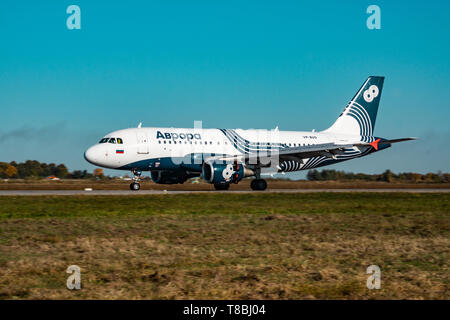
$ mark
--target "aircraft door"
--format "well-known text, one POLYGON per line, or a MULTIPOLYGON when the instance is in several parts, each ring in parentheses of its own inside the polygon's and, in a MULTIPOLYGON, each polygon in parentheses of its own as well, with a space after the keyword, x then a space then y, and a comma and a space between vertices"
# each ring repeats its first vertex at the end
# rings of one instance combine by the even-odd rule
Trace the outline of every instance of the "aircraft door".
POLYGON ((149 142, 146 130, 138 130, 137 133, 137 153, 140 154, 148 154, 149 152, 149 142))

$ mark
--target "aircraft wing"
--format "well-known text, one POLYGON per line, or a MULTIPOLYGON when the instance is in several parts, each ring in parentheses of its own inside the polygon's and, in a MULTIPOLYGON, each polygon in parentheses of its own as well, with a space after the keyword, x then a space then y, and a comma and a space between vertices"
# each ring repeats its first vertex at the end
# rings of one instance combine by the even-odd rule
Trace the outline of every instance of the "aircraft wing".
POLYGON ((344 149, 353 148, 356 144, 344 144, 326 143, 324 144, 319 144, 308 146, 291 147, 284 149, 273 149, 269 152, 259 153, 251 153, 236 157, 220 157, 220 159, 225 160, 238 159, 248 164, 270 163, 270 160, 278 157, 279 161, 281 162, 285 160, 292 160, 303 161, 301 160, 317 156, 324 156, 336 159, 336 155, 345 154, 344 149))
POLYGON ((327 143, 323 144, 319 144, 308 146, 301 146, 282 149, 272 149, 271 151, 256 153, 249 153, 244 155, 234 156, 227 156, 221 155, 209 157, 206 161, 217 160, 225 161, 238 160, 251 164, 255 164, 259 162, 259 160, 277 157, 281 160, 290 160, 294 159, 299 160, 310 158, 316 156, 328 156, 332 158, 336 155, 344 152, 343 150, 347 148, 353 148, 356 144, 344 144, 327 143))
POLYGON ((270 158, 278 156, 280 161, 289 160, 299 160, 306 159, 318 156, 324 156, 332 158, 336 158, 336 155, 344 153, 344 149, 348 148, 352 148, 356 145, 352 144, 344 144, 327 143, 323 144, 319 144, 308 146, 302 146, 272 151, 273 152, 266 155, 250 154, 246 156, 246 160, 251 163, 252 163, 253 158, 257 157, 262 158, 270 158))
POLYGON ((265 155, 253 154, 249 154, 245 156, 245 161, 248 163, 256 163, 257 159, 267 158, 266 159, 275 157, 278 155, 280 162, 286 160, 301 160, 319 156, 323 156, 336 159, 336 155, 345 154, 345 149, 365 147, 371 146, 376 150, 378 150, 380 145, 383 145, 406 141, 415 140, 418 138, 404 138, 388 140, 380 138, 370 143, 360 143, 362 142, 355 143, 341 144, 331 143, 319 144, 308 146, 302 146, 272 151, 272 154, 269 153, 265 155))
POLYGON ((338 154, 345 154, 345 149, 372 146, 376 151, 380 145, 388 144, 405 141, 414 140, 417 138, 402 138, 400 139, 386 140, 378 139, 370 143, 362 142, 344 144, 328 143, 305 146, 291 147, 283 149, 273 149, 269 152, 261 153, 251 153, 240 156, 228 156, 230 157, 218 156, 209 158, 208 160, 220 159, 221 160, 240 160, 250 164, 257 164, 261 162, 268 163, 271 158, 278 157, 280 162, 287 160, 294 160, 301 161, 301 160, 319 156, 323 156, 335 159, 338 154))

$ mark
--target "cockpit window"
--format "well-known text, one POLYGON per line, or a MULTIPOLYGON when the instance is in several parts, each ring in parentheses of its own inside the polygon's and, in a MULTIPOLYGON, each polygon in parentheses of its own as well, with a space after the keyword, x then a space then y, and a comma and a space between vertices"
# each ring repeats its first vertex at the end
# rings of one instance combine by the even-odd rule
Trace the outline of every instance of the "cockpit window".
POLYGON ((98 142, 101 143, 106 143, 108 142, 114 144, 123 144, 123 139, 121 138, 103 138, 98 142))

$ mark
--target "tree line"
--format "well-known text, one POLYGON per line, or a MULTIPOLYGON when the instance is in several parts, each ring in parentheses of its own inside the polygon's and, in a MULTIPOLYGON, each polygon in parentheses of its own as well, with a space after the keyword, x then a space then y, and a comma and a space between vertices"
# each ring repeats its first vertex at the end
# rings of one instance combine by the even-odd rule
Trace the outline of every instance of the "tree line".
POLYGON ((44 178, 53 176, 62 179, 79 179, 100 178, 104 178, 103 171, 102 169, 95 169, 93 173, 90 173, 85 170, 77 170, 70 172, 64 164, 59 164, 57 165, 53 163, 48 164, 33 160, 29 160, 19 163, 13 161, 8 163, 6 162, 0 162, 0 178, 6 179, 13 178, 23 179, 34 178, 44 178))
POLYGON ((396 174, 389 170, 387 170, 380 174, 373 174, 355 173, 332 170, 323 170, 319 171, 314 169, 308 171, 307 178, 310 181, 351 181, 355 180, 370 181, 395 182, 410 182, 417 183, 422 182, 441 183, 450 182, 450 173, 428 173, 424 174, 407 172, 396 174))
MULTIPOLYGON (((16 178, 21 179, 56 177, 62 179, 88 179, 95 178, 100 179, 109 178, 104 176, 102 169, 98 168, 91 173, 86 170, 75 170, 70 172, 64 164, 44 163, 34 160, 29 160, 19 163, 14 161, 10 162, 0 162, 0 178, 5 179, 12 179, 16 178)), ((411 182, 415 183, 422 182, 428 182, 437 183, 450 182, 450 174, 441 172, 424 174, 407 172, 395 174, 389 170, 387 170, 380 174, 373 174, 355 173, 332 170, 320 170, 308 170, 307 177, 308 181, 354 181, 352 180, 367 181, 400 182, 411 182)))

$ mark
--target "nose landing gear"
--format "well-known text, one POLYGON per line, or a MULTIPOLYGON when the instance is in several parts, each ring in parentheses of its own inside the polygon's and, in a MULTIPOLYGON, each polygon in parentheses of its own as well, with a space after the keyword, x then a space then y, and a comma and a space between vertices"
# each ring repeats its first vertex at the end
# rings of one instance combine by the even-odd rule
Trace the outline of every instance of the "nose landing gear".
POLYGON ((136 182, 132 182, 130 185, 130 189, 133 191, 137 191, 140 190, 140 184, 136 182))
POLYGON ((130 184, 130 188, 132 191, 136 191, 140 190, 140 182, 139 184, 141 173, 142 175, 142 171, 136 170, 138 169, 133 169, 132 172, 134 176, 133 178, 133 182, 130 184))

